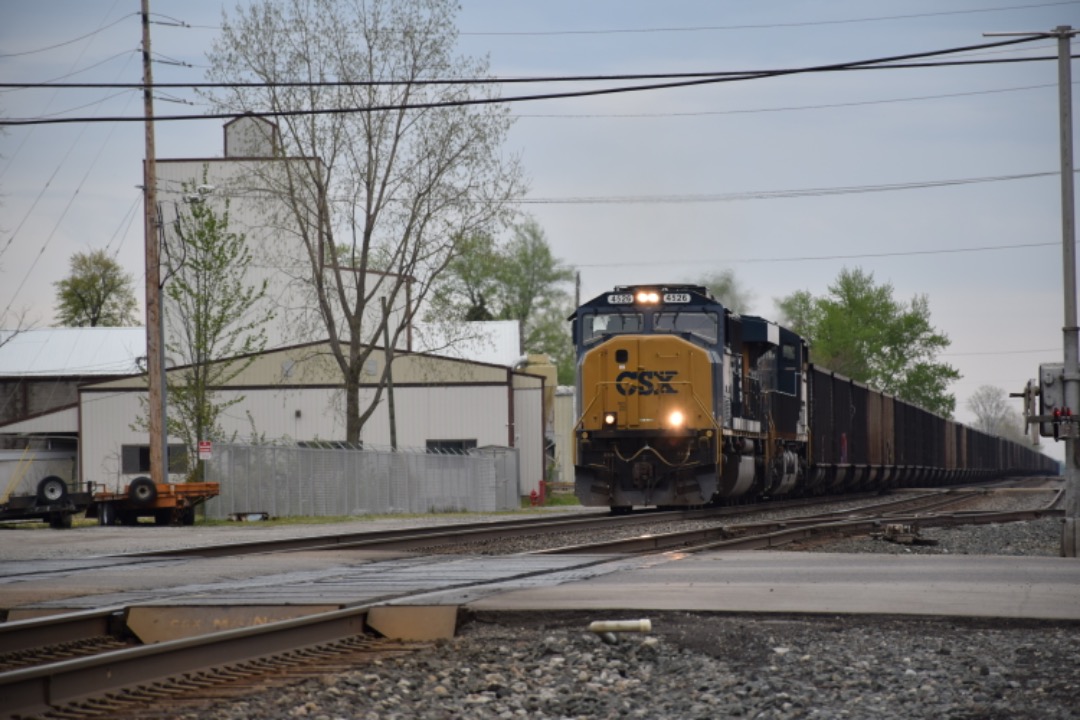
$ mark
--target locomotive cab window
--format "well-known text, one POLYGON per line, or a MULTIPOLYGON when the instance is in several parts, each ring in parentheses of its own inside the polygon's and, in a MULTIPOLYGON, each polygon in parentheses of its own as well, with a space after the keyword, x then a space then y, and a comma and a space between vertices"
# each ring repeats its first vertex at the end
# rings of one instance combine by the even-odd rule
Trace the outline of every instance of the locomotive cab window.
POLYGON ((657 312, 654 318, 654 329, 658 332, 683 333, 690 333, 710 343, 715 343, 718 338, 718 321, 715 313, 695 311, 678 311, 676 312, 657 312))
POLYGON ((644 328, 644 317, 641 313, 625 312, 611 312, 586 315, 582 320, 582 343, 587 344, 595 342, 608 335, 636 333, 642 332, 644 328))

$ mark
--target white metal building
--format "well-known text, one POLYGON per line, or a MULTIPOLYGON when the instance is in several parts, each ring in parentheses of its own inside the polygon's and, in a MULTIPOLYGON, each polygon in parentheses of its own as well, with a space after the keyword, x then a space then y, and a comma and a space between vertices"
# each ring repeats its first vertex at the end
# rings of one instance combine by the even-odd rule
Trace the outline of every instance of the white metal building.
MULTIPOLYGON (((524 496, 539 488, 544 475, 543 444, 543 378, 500 366, 421 354, 396 352, 392 368, 398 448, 463 449, 493 445, 514 447, 519 450, 520 492, 524 496)), ((281 439, 303 442, 344 441, 344 399, 340 374, 325 342, 263 352, 239 377, 218 392, 221 400, 244 398, 230 409, 223 430, 238 441, 281 439)), ((82 386, 79 396, 81 479, 120 486, 148 472, 147 434, 135 424, 145 412, 145 375, 82 386)), ((391 447, 388 395, 384 394, 377 408, 362 430, 361 442, 370 447, 391 447)), ((386 355, 378 350, 363 371, 360 407, 366 407, 373 397, 386 355)))

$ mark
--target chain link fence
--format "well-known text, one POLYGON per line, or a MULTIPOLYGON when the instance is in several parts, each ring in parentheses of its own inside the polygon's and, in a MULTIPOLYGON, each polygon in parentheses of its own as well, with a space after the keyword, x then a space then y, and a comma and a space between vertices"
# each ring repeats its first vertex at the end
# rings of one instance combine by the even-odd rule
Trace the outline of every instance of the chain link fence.
POLYGON ((342 443, 320 443, 303 446, 215 444, 212 459, 205 461, 205 480, 220 483, 220 495, 206 503, 206 516, 215 520, 239 514, 268 513, 271 517, 500 511, 519 508, 518 451, 512 448, 486 447, 459 453, 351 448, 342 443))

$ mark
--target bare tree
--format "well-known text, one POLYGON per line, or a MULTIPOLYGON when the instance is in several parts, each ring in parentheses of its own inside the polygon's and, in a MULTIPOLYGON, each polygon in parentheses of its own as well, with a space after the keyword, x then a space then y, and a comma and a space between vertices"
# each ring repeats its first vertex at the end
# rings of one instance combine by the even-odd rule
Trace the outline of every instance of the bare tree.
POLYGON ((360 407, 360 376, 388 328, 391 347, 398 344, 440 272, 456 256, 458 239, 491 231, 508 217, 512 202, 523 191, 519 163, 502 155, 502 145, 511 122, 507 109, 497 103, 462 107, 461 100, 496 97, 494 86, 463 82, 487 75, 487 62, 454 55, 456 4, 447 0, 259 0, 223 20, 222 34, 210 55, 212 81, 266 83, 261 87, 233 87, 212 98, 218 107, 242 113, 280 113, 282 156, 307 160, 268 164, 277 169, 258 179, 286 211, 279 224, 293 234, 314 309, 342 377, 346 398, 346 441, 355 442, 380 399, 389 368, 381 369, 381 382, 366 407, 360 407))
POLYGON ((990 434, 1024 441, 1023 422, 1018 411, 1009 404, 1008 393, 999 387, 988 385, 981 385, 969 398, 966 404, 968 408, 975 416, 974 428, 990 434))

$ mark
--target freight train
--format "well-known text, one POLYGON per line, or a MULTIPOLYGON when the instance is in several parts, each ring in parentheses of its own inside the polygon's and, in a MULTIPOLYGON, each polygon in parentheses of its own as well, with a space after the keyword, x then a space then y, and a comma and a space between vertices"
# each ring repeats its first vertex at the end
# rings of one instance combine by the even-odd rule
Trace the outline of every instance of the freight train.
POLYGON ((978 431, 809 363, 807 342, 795 333, 765 319, 731 312, 699 285, 620 286, 580 306, 571 317, 577 356, 577 393, 580 415, 575 427, 575 492, 582 504, 626 512, 635 506, 687 507, 738 499, 882 490, 907 486, 932 486, 1016 474, 1057 474, 1057 463, 1029 447, 978 431))

